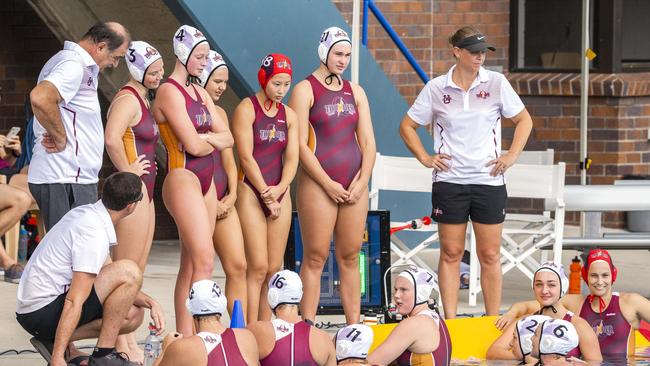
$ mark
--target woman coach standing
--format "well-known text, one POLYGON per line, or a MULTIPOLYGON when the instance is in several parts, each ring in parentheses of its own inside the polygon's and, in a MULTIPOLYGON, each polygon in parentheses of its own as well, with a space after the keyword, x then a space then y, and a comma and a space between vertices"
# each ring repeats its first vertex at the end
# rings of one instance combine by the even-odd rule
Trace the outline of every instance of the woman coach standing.
POLYGON ((441 295, 446 318, 454 318, 457 310, 460 262, 463 255, 467 222, 470 218, 476 235, 478 255, 481 266, 481 282, 487 315, 497 315, 501 300, 502 276, 500 262, 500 246, 507 196, 504 174, 507 169, 514 164, 519 154, 523 149, 532 128, 532 120, 519 97, 503 75, 483 68, 487 50, 495 51, 494 47, 486 43, 486 37, 473 27, 463 27, 456 31, 449 39, 456 62, 446 75, 442 75, 428 82, 400 124, 400 133, 408 148, 423 165, 434 168, 432 191, 432 217, 438 224, 441 246, 439 269, 441 295), (501 116, 511 119, 516 126, 513 141, 508 152, 501 155, 501 116), (430 155, 425 149, 416 133, 417 128, 434 122, 434 155, 430 155))

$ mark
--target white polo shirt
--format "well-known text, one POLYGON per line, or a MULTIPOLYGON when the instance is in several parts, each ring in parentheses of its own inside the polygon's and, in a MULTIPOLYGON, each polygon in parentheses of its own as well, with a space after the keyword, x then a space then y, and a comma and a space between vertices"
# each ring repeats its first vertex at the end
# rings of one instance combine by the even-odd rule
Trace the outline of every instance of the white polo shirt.
POLYGON ((36 184, 59 183, 71 183, 88 184, 97 183, 99 171, 102 165, 104 142, 104 134, 97 91, 99 67, 88 53, 76 43, 66 41, 63 49, 49 59, 39 74, 38 82, 45 80, 54 84, 62 98, 59 109, 66 133, 67 143, 64 151, 57 153, 47 153, 41 143, 45 130, 35 116, 34 120, 35 145, 28 175, 28 182, 36 184))
POLYGON ((421 92, 407 113, 412 120, 421 125, 428 125, 434 122, 434 148, 436 153, 445 153, 451 156, 450 168, 448 172, 434 171, 432 180, 460 184, 479 184, 496 186, 506 184, 503 175, 493 177, 489 174, 493 167, 485 165, 497 157, 501 150, 501 117, 511 118, 525 109, 523 103, 503 74, 480 68, 478 75, 467 92, 454 83, 452 79, 453 66, 446 75, 442 75, 429 81, 421 92))
POLYGON ((24 270, 17 292, 17 313, 24 314, 40 309, 68 290, 72 280, 73 272, 82 272, 98 274, 109 255, 109 246, 116 244, 116 235, 114 227, 108 212, 100 199, 95 203, 77 207, 68 212, 44 237, 37 247, 24 270))

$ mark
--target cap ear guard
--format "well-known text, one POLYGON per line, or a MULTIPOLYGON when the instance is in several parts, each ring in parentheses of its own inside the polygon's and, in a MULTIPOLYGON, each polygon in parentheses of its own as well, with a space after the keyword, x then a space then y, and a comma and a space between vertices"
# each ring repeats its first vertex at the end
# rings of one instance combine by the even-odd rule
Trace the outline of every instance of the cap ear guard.
POLYGON ((588 270, 592 263, 598 260, 602 260, 608 263, 611 271, 612 283, 616 282, 617 274, 617 267, 613 263, 612 259, 607 250, 599 249, 592 249, 587 257, 587 262, 581 269, 582 277, 585 283, 588 283, 588 270))

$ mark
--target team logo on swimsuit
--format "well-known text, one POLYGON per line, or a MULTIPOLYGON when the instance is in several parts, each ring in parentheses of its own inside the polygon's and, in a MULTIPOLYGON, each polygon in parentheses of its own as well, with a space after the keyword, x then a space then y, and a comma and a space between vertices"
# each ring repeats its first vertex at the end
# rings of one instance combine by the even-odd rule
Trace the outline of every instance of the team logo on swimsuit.
POLYGON ((158 55, 158 51, 155 49, 151 47, 146 47, 146 54, 143 56, 148 59, 152 57, 153 56, 158 55))
POLYGON ((275 128, 275 124, 270 124, 264 129, 259 130, 259 136, 262 141, 273 142, 279 141, 282 142, 286 140, 286 136, 284 131, 279 131, 275 128))
POLYGON ((285 333, 289 332, 289 329, 283 324, 279 325, 281 326, 276 327, 277 330, 283 333, 285 333))
POLYGON ((442 100, 444 104, 450 104, 450 103, 452 99, 450 95, 446 94, 444 94, 442 100))
POLYGON ((201 114, 197 114, 196 113, 195 118, 197 125, 198 126, 208 125, 209 127, 211 124, 211 119, 210 115, 207 114, 205 108, 201 108, 201 114))
POLYGON ((608 325, 603 323, 603 320, 599 320, 598 323, 596 323, 592 326, 594 331, 599 338, 601 335, 606 336, 611 336, 615 334, 614 328, 613 325, 608 325))
POLYGON ((219 343, 219 340, 216 338, 210 335, 208 335, 204 337, 205 342, 213 344, 215 343, 219 343))
POLYGON ((337 117, 344 113, 351 115, 355 115, 356 111, 355 105, 350 103, 345 103, 342 97, 338 97, 333 100, 332 104, 327 104, 324 106, 326 114, 330 116, 336 115, 337 117))
POLYGON ((490 97, 490 93, 483 90, 480 91, 480 92, 476 94, 477 97, 485 100, 486 99, 489 97, 490 97))

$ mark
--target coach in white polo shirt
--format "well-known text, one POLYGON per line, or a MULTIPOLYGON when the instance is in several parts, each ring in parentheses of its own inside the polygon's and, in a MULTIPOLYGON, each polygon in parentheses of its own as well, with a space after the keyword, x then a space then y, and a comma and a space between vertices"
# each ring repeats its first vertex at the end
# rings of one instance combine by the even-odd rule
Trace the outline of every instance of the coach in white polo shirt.
POLYGON ((142 274, 137 264, 130 260, 110 261, 109 247, 116 244, 115 224, 132 213, 143 196, 141 180, 136 174, 125 172, 111 174, 104 182, 102 199, 92 204, 82 205, 71 210, 47 233, 34 252, 24 271, 17 293, 17 320, 25 330, 35 337, 40 352, 45 347, 51 354, 50 366, 65 365, 64 352, 71 341, 98 337, 97 345, 88 365, 133 365, 116 352, 114 348, 118 332, 122 334, 132 332, 141 324, 143 317, 142 307, 151 309, 151 317, 161 333, 164 327, 164 316, 158 303, 141 292, 142 274))
POLYGON ((103 126, 97 92, 99 72, 104 68, 116 67, 120 58, 124 57, 130 41, 129 32, 118 23, 100 22, 91 27, 78 43, 66 41, 63 49, 49 59, 39 74, 38 83, 29 95, 34 113, 34 133, 36 139, 28 176, 30 190, 43 214, 45 226, 48 231, 71 208, 96 201, 98 174, 102 164, 104 141, 103 126))
POLYGON ((513 164, 524 147, 532 128, 532 120, 520 99, 503 75, 482 68, 487 50, 495 51, 494 47, 486 43, 486 37, 473 27, 463 27, 455 32, 449 39, 456 62, 446 75, 442 75, 428 82, 400 124, 400 133, 408 148, 423 165, 434 168, 432 190, 432 217, 438 224, 441 246, 439 265, 439 275, 441 294, 446 318, 454 318, 457 310, 460 263, 463 255, 467 222, 470 218, 476 234, 478 255, 481 265, 481 282, 487 315, 498 315, 501 298, 502 277, 500 262, 500 249, 502 225, 504 221, 507 195, 505 184, 504 173, 513 164), (501 117, 510 118, 516 126, 512 143, 508 152, 501 155, 501 117), (416 128, 434 123, 434 155, 430 155, 425 149, 416 132, 416 128))

